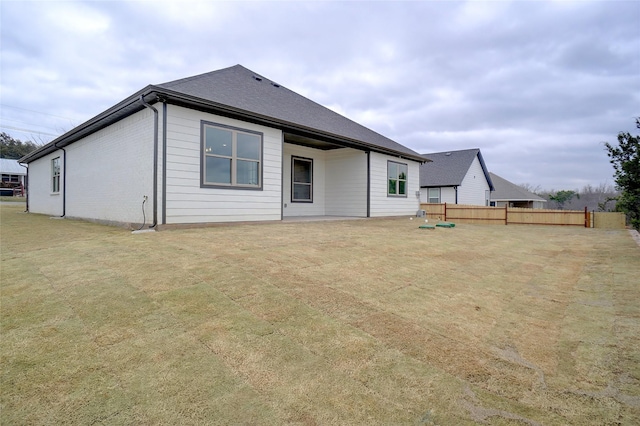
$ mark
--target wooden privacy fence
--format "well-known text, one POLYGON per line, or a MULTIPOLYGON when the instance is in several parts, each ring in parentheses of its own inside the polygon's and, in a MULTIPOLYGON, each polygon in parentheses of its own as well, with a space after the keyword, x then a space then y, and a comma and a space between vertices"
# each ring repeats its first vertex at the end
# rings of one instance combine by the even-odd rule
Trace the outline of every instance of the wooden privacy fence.
POLYGON ((593 212, 592 215, 592 227, 597 228, 620 229, 624 229, 626 226, 626 217, 624 213, 618 212, 593 212))
POLYGON ((536 209, 505 207, 491 207, 453 204, 442 203, 444 204, 421 204, 421 209, 425 210, 427 219, 476 224, 501 224, 505 225, 512 224, 555 225, 592 227, 591 212, 586 211, 564 210, 536 209))

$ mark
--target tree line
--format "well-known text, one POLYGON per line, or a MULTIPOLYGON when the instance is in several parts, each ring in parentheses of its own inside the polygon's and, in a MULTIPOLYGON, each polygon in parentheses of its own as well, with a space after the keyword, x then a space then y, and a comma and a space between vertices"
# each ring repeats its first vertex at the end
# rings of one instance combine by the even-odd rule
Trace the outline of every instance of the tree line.
POLYGON ((18 159, 40 147, 41 145, 31 141, 23 141, 14 138, 3 131, 0 135, 0 158, 14 159, 18 159))
MULTIPOLYGON (((620 132, 617 137, 618 141, 617 145, 606 142, 604 144, 606 152, 614 169, 614 175, 615 185, 601 184, 597 187, 587 185, 581 190, 574 190, 544 191, 529 184, 522 184, 521 187, 547 200, 546 208, 580 210, 586 208, 592 211, 619 211, 625 213, 632 227, 640 231, 640 135, 633 136, 628 132, 620 132)), ((636 128, 640 129, 640 117, 635 119, 636 128)))
POLYGON ((569 190, 543 190, 538 187, 533 187, 529 184, 523 184, 519 186, 547 200, 544 207, 550 209, 577 210, 583 210, 586 206, 589 211, 602 211, 607 212, 616 211, 616 201, 620 193, 613 184, 600 183, 598 186, 586 185, 581 189, 569 190))

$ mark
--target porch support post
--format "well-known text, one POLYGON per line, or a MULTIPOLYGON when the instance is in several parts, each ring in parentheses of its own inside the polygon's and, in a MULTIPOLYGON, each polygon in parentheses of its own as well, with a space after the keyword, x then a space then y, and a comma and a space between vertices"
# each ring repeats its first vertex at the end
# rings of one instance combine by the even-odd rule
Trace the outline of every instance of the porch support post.
POLYGON ((370 201, 371 191, 370 186, 371 180, 370 182, 371 177, 370 168, 371 164, 370 159, 370 151, 366 151, 367 171, 367 190, 366 211, 366 217, 369 218, 370 216, 370 201))

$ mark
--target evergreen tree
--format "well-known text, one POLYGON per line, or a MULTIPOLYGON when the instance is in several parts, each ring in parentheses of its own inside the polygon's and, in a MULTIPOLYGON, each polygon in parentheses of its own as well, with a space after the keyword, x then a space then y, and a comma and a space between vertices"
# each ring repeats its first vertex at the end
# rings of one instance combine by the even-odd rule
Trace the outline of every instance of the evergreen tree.
MULTIPOLYGON (((616 184, 621 192, 617 204, 617 208, 626 213, 630 223, 635 229, 640 231, 640 136, 633 136, 627 132, 620 132, 618 135, 618 147, 605 142, 606 150, 615 171, 614 175, 616 184)), ((640 130, 640 118, 636 118, 636 127, 640 130)))

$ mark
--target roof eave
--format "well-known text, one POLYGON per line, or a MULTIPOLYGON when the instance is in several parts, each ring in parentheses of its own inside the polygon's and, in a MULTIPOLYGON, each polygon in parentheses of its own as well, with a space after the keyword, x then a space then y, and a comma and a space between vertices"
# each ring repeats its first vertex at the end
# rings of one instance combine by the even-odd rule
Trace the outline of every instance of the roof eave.
POLYGON ((491 179, 490 174, 487 168, 480 150, 478 148, 477 155, 481 164, 482 169, 488 184, 489 184, 490 190, 490 191, 494 191, 496 189, 495 188, 491 179))
POLYGON ((326 138, 343 145, 367 151, 374 151, 423 163, 431 161, 416 153, 415 155, 378 146, 361 141, 303 126, 218 103, 151 85, 144 88, 119 103, 64 134, 38 149, 17 160, 21 163, 28 163, 75 142, 80 139, 112 124, 127 116, 144 109, 144 105, 140 101, 141 95, 150 105, 159 101, 168 101, 202 110, 211 111, 281 129, 305 133, 318 137, 326 138))
POLYGON ((38 159, 58 149, 69 145, 84 137, 110 125, 119 120, 140 110, 145 108, 139 100, 141 96, 146 97, 153 93, 153 86, 150 85, 132 95, 110 108, 60 136, 48 143, 19 159, 19 163, 28 163, 38 159), (139 103, 139 107, 134 106, 139 103))
POLYGON ((164 100, 170 101, 188 106, 215 112, 253 122, 284 130, 306 134, 325 139, 344 145, 367 151, 374 151, 391 155, 402 158, 408 159, 422 163, 431 161, 416 153, 415 155, 408 153, 389 149, 362 141, 308 127, 245 110, 218 103, 167 89, 163 89, 155 88, 159 96, 164 97, 164 100))

